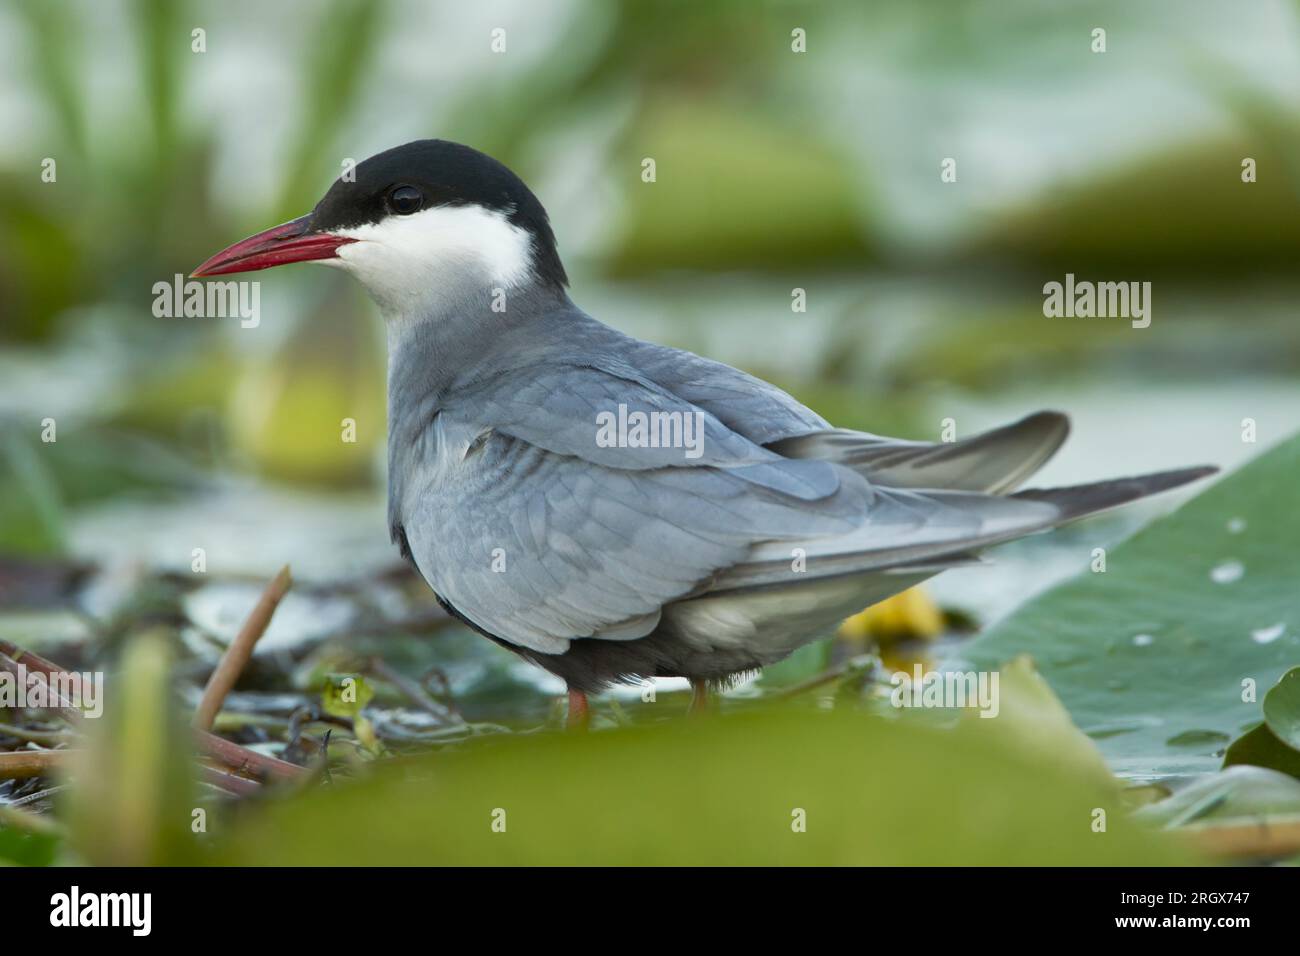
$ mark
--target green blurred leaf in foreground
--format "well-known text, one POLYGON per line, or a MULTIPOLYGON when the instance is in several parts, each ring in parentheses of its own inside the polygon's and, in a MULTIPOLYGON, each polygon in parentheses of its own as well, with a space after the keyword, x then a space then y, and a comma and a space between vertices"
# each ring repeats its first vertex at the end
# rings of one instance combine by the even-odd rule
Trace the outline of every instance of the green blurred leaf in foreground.
POLYGON ((49 866, 56 862, 62 838, 53 824, 47 830, 34 830, 13 826, 12 815, 23 811, 7 809, 0 805, 0 866, 12 865, 25 866, 49 866))
MULTIPOLYGON (((1095 743, 1080 732, 1059 700, 1036 670, 1031 657, 1019 656, 1000 669, 999 712, 1000 722, 1009 725, 1013 744, 1028 754, 1077 773, 1080 779, 1087 779, 1105 787, 1114 786, 1114 781, 1095 743)), ((972 720, 983 720, 978 709, 963 710, 963 715, 972 720)))
POLYGON ((1159 520, 1108 554, 1106 573, 1087 572, 1041 596, 962 650, 964 661, 952 667, 992 669, 1021 653, 1029 653, 1081 729, 1097 740, 1112 769, 1140 778, 1216 770, 1225 744, 1260 718, 1260 704, 1248 691, 1252 685, 1259 695, 1300 659, 1300 592, 1296 578, 1296 544, 1300 539, 1300 513, 1294 506, 1300 473, 1300 437, 1293 437, 1213 486, 1172 515, 1159 520))
POLYGON ((71 769, 72 787, 68 799, 77 856, 93 865, 155 865, 178 862, 190 852, 191 821, 197 807, 191 782, 190 733, 178 710, 170 683, 171 651, 162 632, 149 632, 133 638, 124 649, 118 673, 106 689, 103 718, 85 720, 86 741, 71 769))
POLYGON ((392 761, 367 781, 344 783, 277 805, 249 810, 217 848, 216 862, 241 864, 886 864, 1173 864, 1191 861, 1172 845, 1126 820, 1116 790, 1009 745, 1013 732, 997 720, 960 721, 952 730, 931 729, 909 719, 884 719, 849 710, 826 713, 780 709, 740 716, 690 720, 583 735, 555 734, 518 736, 427 757, 392 761), (1095 832, 1098 809, 1106 811, 1106 832, 1095 832))

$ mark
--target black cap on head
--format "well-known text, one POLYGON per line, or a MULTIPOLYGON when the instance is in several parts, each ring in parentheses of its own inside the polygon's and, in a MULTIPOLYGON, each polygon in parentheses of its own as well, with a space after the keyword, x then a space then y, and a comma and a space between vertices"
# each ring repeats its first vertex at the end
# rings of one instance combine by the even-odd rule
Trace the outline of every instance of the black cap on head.
POLYGON ((413 214, 421 209, 449 205, 478 205, 501 212, 512 224, 527 231, 533 239, 535 272, 542 281, 561 287, 568 283, 544 206, 512 171, 490 156, 463 145, 447 141, 430 139, 414 141, 377 154, 356 165, 354 181, 337 180, 312 212, 311 226, 314 231, 325 232, 380 221, 390 216, 413 214))

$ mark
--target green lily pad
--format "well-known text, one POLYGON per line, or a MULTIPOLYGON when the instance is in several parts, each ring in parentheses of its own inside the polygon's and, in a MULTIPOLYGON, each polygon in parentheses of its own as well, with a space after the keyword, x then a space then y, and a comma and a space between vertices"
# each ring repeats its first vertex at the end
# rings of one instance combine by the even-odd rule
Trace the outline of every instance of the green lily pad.
POLYGON ((243 864, 547 864, 551 865, 812 864, 1167 864, 1194 861, 1178 847, 1128 819, 1116 790, 1015 746, 1013 725, 997 720, 962 720, 950 729, 934 729, 905 715, 886 718, 842 707, 827 714, 803 708, 783 707, 707 720, 678 720, 588 734, 536 734, 467 744, 458 751, 387 762, 365 781, 334 780, 332 786, 250 813, 221 836, 212 862, 243 864))
POLYGON ((1300 816, 1300 781, 1276 771, 1253 766, 1235 766, 1218 773, 1200 778, 1181 788, 1167 799, 1141 808, 1133 814, 1138 820, 1170 826, 1179 826, 1203 822, 1300 816))
POLYGON ((1261 723, 1247 732, 1229 746, 1224 756, 1224 767, 1247 765, 1275 770, 1300 779, 1300 753, 1278 739, 1266 724, 1261 723))
MULTIPOLYGON (((1286 673, 1266 694, 1263 703, 1263 712, 1268 729, 1282 742, 1294 750, 1300 751, 1300 667, 1295 667, 1286 673)), ((1300 761, 1300 753, 1296 757, 1300 761)))
MULTIPOLYGON (((1096 741, 1111 767, 1122 776, 1150 779, 1218 770, 1224 744, 1262 716, 1256 693, 1274 684, 1300 657, 1300 591, 1295 584, 1296 541, 1300 541, 1300 512, 1293 506, 1300 475, 1300 437, 1291 438, 1215 484, 1173 514, 1159 520, 1108 553, 1105 573, 1086 572, 1037 598, 962 650, 962 660, 945 665, 958 669, 993 669, 1022 653, 1030 654, 1079 727, 1096 741)), ((1080 553, 1080 567, 1089 567, 1091 550, 1080 553)))

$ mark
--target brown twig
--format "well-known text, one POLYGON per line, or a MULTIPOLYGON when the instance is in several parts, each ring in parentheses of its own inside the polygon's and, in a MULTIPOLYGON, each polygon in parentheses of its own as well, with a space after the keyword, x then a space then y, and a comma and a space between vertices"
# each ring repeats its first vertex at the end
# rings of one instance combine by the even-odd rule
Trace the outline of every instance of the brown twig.
POLYGON ((1174 831, 1182 840, 1201 852, 1218 859, 1252 860, 1285 859, 1300 852, 1300 820, 1291 819, 1279 821, 1262 820, 1256 823, 1211 824, 1182 827, 1174 831))
POLYGON ((209 730, 227 695, 234 686, 252 654, 255 645, 267 628, 278 605, 292 584, 290 569, 286 564, 269 583, 238 634, 226 650, 207 683, 193 721, 195 727, 204 731, 209 730))
MULTIPOLYGON (((294 764, 258 753, 203 729, 195 728, 194 735, 197 746, 203 752, 237 771, 245 771, 270 778, 287 779, 301 779, 306 773, 305 769, 294 764)), ((57 765, 69 751, 42 750, 0 753, 0 779, 36 776, 48 766, 57 765), (32 767, 41 767, 33 772, 32 767)), ((0 667, 15 667, 19 660, 30 670, 47 675, 65 673, 54 664, 9 642, 0 640, 0 667)), ((79 719, 84 715, 69 705, 68 710, 79 719)), ((287 587, 287 567, 275 580, 285 578, 287 587)), ((266 614, 268 620, 274 604, 266 614)), ((250 621, 258 615, 256 609, 250 621)))
POLYGON ((227 770, 202 763, 199 768, 202 779, 224 791, 238 795, 250 795, 259 792, 262 788, 258 781, 238 775, 227 770))
POLYGON ((4 655, 12 659, 14 663, 21 663, 27 670, 41 673, 47 676, 56 675, 68 675, 75 684, 74 689, 80 690, 80 673, 75 671, 69 671, 31 651, 5 640, 0 640, 0 655, 4 655))
POLYGON ((463 717, 452 709, 435 701, 418 682, 400 673, 390 666, 382 658, 374 657, 370 662, 371 671, 397 688, 415 705, 445 723, 464 723, 463 717))
POLYGON ((307 772, 304 768, 277 758, 261 754, 206 731, 195 729, 195 736, 201 750, 235 770, 242 770, 282 779, 299 779, 307 772))
POLYGON ((64 750, 25 750, 0 753, 0 779, 25 779, 44 775, 63 766, 74 751, 64 750))
POLYGON ((0 639, 0 653, 5 655, 17 661, 22 661, 29 670, 39 671, 46 674, 63 672, 62 670, 51 662, 32 652, 10 642, 0 639))
POLYGON ((70 722, 75 723, 81 720, 84 716, 80 709, 60 694, 56 685, 50 683, 49 677, 64 674, 70 675, 74 683, 74 689, 79 690, 80 678, 75 672, 63 671, 38 656, 22 650, 7 642, 0 641, 0 668, 9 672, 19 679, 24 679, 24 671, 31 671, 41 674, 45 680, 48 698, 54 703, 53 709, 70 722))

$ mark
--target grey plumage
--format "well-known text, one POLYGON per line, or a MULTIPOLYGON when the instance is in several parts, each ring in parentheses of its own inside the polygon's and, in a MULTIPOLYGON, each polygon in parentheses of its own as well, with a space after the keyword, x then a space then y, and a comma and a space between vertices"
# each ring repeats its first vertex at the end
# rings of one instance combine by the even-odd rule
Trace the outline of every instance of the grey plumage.
POLYGON ((855 612, 988 547, 1204 474, 1200 470, 1041 493, 1005 496, 1059 448, 1069 428, 1063 415, 1043 412, 996 431, 953 444, 905 442, 835 428, 781 390, 723 364, 628 337, 590 318, 556 290, 532 288, 511 295, 505 313, 493 312, 488 297, 459 299, 448 313, 419 323, 390 325, 390 518, 415 563, 440 598, 477 629, 585 690, 653 674, 716 681, 778 660, 855 612), (621 403, 633 408, 702 413, 705 426, 702 456, 688 461, 679 448, 607 448, 596 445, 596 415, 621 403), (794 570, 798 548, 805 558, 803 570, 794 570))

